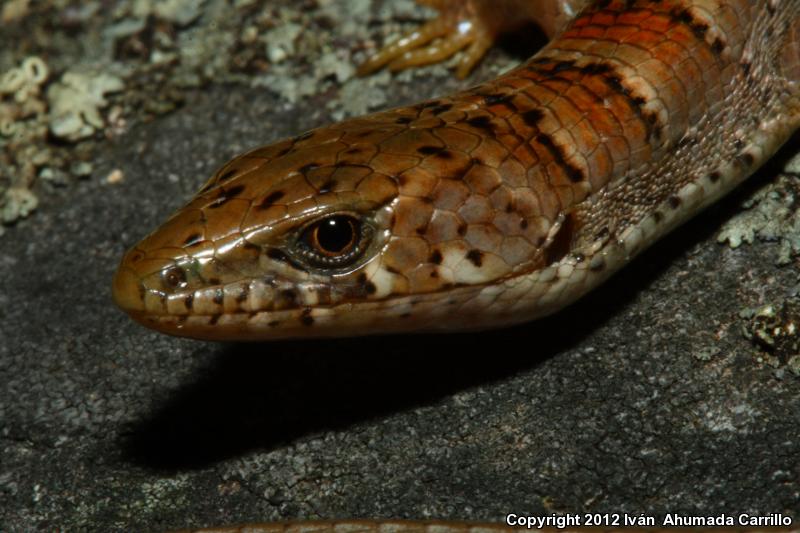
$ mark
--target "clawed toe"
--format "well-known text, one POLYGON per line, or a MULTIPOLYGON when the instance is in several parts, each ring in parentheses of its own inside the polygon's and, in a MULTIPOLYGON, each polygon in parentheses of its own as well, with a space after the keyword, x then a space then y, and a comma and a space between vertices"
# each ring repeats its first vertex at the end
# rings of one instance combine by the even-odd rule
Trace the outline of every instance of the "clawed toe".
POLYGON ((387 45, 370 57, 358 67, 359 76, 369 74, 386 66, 393 71, 442 62, 462 50, 467 49, 457 63, 456 74, 460 79, 466 77, 485 54, 494 41, 494 37, 474 15, 466 8, 466 2, 455 4, 436 3, 432 6, 440 10, 439 17, 406 34, 399 39, 387 45))

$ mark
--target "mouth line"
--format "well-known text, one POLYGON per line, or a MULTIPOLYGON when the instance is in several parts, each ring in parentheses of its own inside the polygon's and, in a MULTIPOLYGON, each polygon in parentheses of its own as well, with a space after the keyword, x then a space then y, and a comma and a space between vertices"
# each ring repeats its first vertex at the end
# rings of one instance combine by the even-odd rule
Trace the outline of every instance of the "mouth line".
MULTIPOLYGON (((300 301, 291 302, 287 300, 269 302, 273 304, 252 309, 243 308, 214 311, 207 310, 202 312, 191 308, 170 310, 166 309, 140 308, 136 309, 123 307, 124 311, 138 320, 166 322, 186 322, 190 320, 210 320, 219 321, 225 317, 235 317, 239 320, 243 317, 250 319, 259 315, 271 315, 284 318, 290 316, 320 314, 328 316, 343 308, 352 313, 353 307, 363 306, 367 308, 382 307, 413 307, 430 299, 443 304, 459 301, 461 293, 479 291, 489 284, 456 285, 425 293, 413 294, 403 294, 391 293, 383 297, 360 300, 345 298, 336 302, 312 302, 304 303, 300 301)), ((183 300, 190 299, 197 294, 195 291, 172 295, 175 300, 183 300)), ((223 290, 228 284, 221 284, 201 289, 204 291, 223 290)), ((300 298, 295 287, 292 298, 300 298)), ((216 303, 221 306, 226 304, 216 303)))

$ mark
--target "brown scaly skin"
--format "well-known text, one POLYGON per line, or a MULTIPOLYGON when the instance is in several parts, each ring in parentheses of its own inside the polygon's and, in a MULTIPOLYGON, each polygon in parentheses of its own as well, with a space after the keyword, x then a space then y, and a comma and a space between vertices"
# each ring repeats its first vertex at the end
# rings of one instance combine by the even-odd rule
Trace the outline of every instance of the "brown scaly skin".
MULTIPOLYGON (((126 255, 113 284, 117 303, 143 324, 172 334, 211 339, 263 339, 485 328, 521 322, 556 311, 595 287, 642 249, 746 178, 787 140, 800 123, 800 0, 604 0, 590 3, 563 31, 526 63, 499 78, 460 93, 331 125, 243 154, 222 167, 189 203, 126 255), (338 223, 333 239, 324 227, 338 223)), ((506 27, 498 13, 525 13, 517 0, 486 14, 485 2, 449 3, 439 0, 443 24, 428 30, 434 36, 458 29, 463 18, 472 16, 472 33, 456 43, 479 55, 484 47, 470 48, 470 43, 493 37, 506 27)), ((421 52, 433 60, 456 49, 445 37, 426 52, 388 49, 372 66, 404 60, 417 64, 421 52)), ((538 23, 558 27, 579 1, 542 3, 538 23)), ((427 42, 429 35, 404 43, 411 49, 427 42)))

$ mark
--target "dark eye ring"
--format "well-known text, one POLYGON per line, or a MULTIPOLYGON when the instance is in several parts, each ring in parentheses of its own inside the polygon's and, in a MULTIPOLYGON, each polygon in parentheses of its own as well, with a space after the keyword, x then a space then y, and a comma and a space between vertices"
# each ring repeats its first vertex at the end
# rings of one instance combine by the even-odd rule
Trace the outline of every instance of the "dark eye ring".
POLYGON ((334 214, 322 218, 312 223, 304 229, 297 243, 297 249, 298 255, 314 266, 323 267, 341 267, 350 265, 361 256, 371 235, 371 229, 369 225, 363 223, 357 218, 348 214, 334 214))

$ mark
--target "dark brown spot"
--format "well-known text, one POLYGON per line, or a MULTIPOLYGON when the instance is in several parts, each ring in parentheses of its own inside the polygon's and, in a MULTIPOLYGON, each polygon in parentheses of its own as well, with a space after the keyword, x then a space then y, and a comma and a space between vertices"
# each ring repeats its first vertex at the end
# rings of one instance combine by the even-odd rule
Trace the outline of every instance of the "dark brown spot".
POLYGON ((336 184, 336 180, 329 180, 320 186, 318 192, 321 194, 327 193, 332 191, 336 184))
POLYGON ((483 253, 479 250, 473 249, 466 253, 465 257, 477 267, 482 267, 483 253))
POLYGON ((437 249, 432 252, 429 258, 429 262, 433 263, 438 265, 442 263, 443 257, 440 251, 437 249))
POLYGON ((217 178, 217 183, 222 183, 228 180, 233 177, 237 173, 237 169, 233 168, 231 168, 217 178))
POLYGON ((520 228, 524 230, 525 229, 527 229, 528 225, 528 220, 526 219, 522 219, 520 223, 520 228))
POLYGON ((287 262, 289 257, 285 254, 282 250, 275 248, 269 248, 266 253, 267 257, 276 261, 287 262))
POLYGON ((203 241, 202 236, 202 235, 198 233, 199 234, 192 234, 186 238, 183 244, 184 247, 187 247, 195 245, 203 241))
POLYGON ((468 228, 467 224, 461 223, 457 229, 457 231, 460 236, 464 236, 466 233, 468 228))
POLYGON ((645 120, 645 125, 648 127, 649 135, 657 140, 661 139, 663 135, 663 126, 660 122, 657 114, 653 113, 645 113, 643 116, 645 120))
POLYGON ((399 124, 408 124, 412 122, 413 120, 412 118, 408 117, 401 117, 397 119, 396 120, 395 122, 399 124))
POLYGON ((303 310, 300 319, 301 323, 305 326, 312 326, 314 323, 314 319, 311 315, 311 308, 307 308, 303 310))
POLYGON ((494 105, 506 103, 512 96, 508 94, 499 93, 495 93, 497 94, 484 95, 484 101, 486 105, 494 105))
POLYGON ((609 75, 602 78, 606 85, 610 88, 616 92, 627 96, 631 96, 631 91, 624 86, 621 79, 618 75, 614 74, 615 75, 609 75))
POLYGON ((229 189, 221 189, 216 199, 210 204, 209 203, 209 208, 217 208, 223 205, 231 199, 235 197, 245 190, 245 186, 241 185, 233 187, 229 189))
POLYGON ((755 162, 755 158, 751 153, 747 152, 743 152, 737 156, 737 160, 742 166, 747 167, 751 167, 755 162))
POLYGON ((433 269, 430 273, 430 277, 435 279, 439 277, 439 275, 438 271, 434 270, 433 269))
POLYGON ((221 284, 221 280, 219 278, 213 277, 208 280, 208 283, 211 285, 219 285, 221 284))
POLYGON ((316 163, 309 163, 300 167, 298 170, 301 174, 305 174, 311 170, 318 169, 320 165, 316 163))
POLYGON ((526 111, 521 114, 521 117, 525 124, 531 127, 537 127, 538 123, 544 118, 543 112, 539 109, 534 109, 532 110, 526 111))
POLYGON ((674 195, 673 195, 668 198, 668 203, 669 207, 673 209, 677 209, 681 204, 681 200, 678 196, 674 195))
POLYGON ((282 191, 274 191, 265 197, 262 201, 257 207, 259 209, 265 209, 270 207, 276 202, 285 196, 285 193, 282 191))
POLYGON ((644 111, 644 106, 647 102, 645 98, 636 94, 631 90, 624 86, 622 82, 622 78, 616 74, 608 74, 600 77, 610 89, 624 97, 631 111, 641 119, 647 129, 648 138, 653 135, 653 119, 656 118, 655 115, 651 115, 649 120, 644 111))
POLYGON ((709 28, 707 24, 697 20, 687 9, 672 12, 673 20, 689 27, 689 28, 698 39, 703 40, 709 28))
POLYGON ((281 321, 277 320, 273 320, 269 322, 268 321, 268 326, 273 328, 279 325, 281 321))
POLYGON ((399 316, 399 317, 404 319, 409 317, 412 316, 410 312, 406 312, 400 315, 399 316))
POLYGON ((242 285, 239 293, 236 297, 236 300, 238 303, 242 303, 246 301, 248 297, 249 291, 249 286, 247 285, 242 285))
POLYGON ((193 306, 194 296, 193 294, 190 294, 185 297, 184 302, 185 306, 187 310, 191 310, 193 306))
POLYGON ((580 169, 569 163, 565 160, 563 152, 561 148, 555 144, 553 140, 549 135, 542 133, 536 136, 536 141, 548 150, 551 154, 555 163, 561 167, 568 179, 574 183, 578 183, 586 179, 583 173, 580 169))
POLYGON ((208 323, 213 326, 216 325, 221 317, 221 315, 214 315, 212 316, 211 316, 208 323))
POLYGON ((606 74, 613 71, 613 67, 607 63, 599 62, 593 62, 580 67, 580 71, 586 74, 593 75, 597 75, 606 74))
POLYGON ((466 122, 469 125, 473 127, 491 132, 493 132, 494 128, 493 124, 489 116, 482 115, 468 119, 466 122))
POLYGON ((222 305, 224 300, 224 292, 222 288, 217 288, 214 293, 213 300, 214 303, 218 305, 222 305))
POLYGON ((714 183, 718 182, 721 178, 721 173, 718 171, 712 171, 708 176, 709 180, 713 183, 714 183))
POLYGON ((245 240, 243 246, 244 249, 250 251, 260 252, 261 248, 257 245, 249 241, 245 240))
POLYGON ((243 185, 238 185, 233 187, 232 187, 226 191, 228 196, 230 197, 237 196, 244 191, 246 187, 243 185))
POLYGON ((572 69, 574 66, 574 60, 563 60, 555 63, 551 68, 551 72, 557 73, 572 69))
POLYGON ((559 262, 570 252, 574 236, 578 228, 576 216, 573 212, 566 216, 549 246, 546 251, 546 263, 549 265, 559 262))
POLYGON ((280 291, 280 296, 289 303, 293 304, 297 302, 298 294, 294 289, 285 289, 280 291))
POLYGON ((433 146, 431 145, 427 145, 417 148, 417 152, 423 155, 430 155, 439 154, 445 151, 444 147, 433 146))
POLYGON ((367 294, 372 294, 376 293, 377 289, 376 285, 372 282, 371 281, 367 281, 364 285, 365 290, 367 294))
POLYGON ((454 106, 451 104, 441 104, 431 108, 431 112, 436 115, 443 113, 451 109, 454 106))

